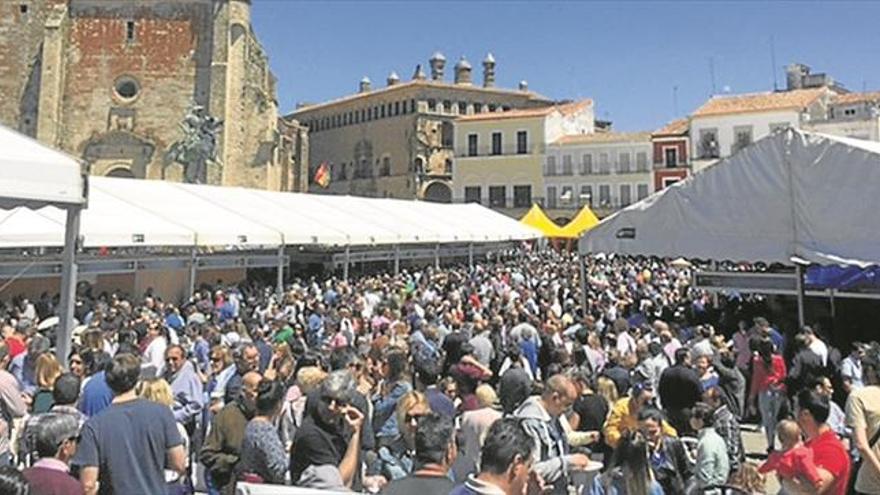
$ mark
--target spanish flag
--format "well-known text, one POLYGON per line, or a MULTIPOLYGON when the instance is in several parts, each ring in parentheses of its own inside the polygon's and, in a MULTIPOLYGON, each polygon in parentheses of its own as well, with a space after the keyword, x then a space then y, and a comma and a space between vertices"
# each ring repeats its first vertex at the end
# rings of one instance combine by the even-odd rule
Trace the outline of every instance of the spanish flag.
POLYGON ((329 185, 331 180, 331 176, 330 169, 327 162, 322 162, 317 169, 314 176, 314 183, 318 185, 323 188, 327 188, 329 185))

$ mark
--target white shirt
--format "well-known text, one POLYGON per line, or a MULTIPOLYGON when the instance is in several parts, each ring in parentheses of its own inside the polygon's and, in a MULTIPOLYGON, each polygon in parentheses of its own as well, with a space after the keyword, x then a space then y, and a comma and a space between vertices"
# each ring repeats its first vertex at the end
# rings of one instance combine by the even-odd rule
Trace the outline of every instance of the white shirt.
POLYGON ((167 342, 164 337, 158 336, 152 340, 144 352, 143 359, 145 365, 150 365, 156 369, 156 376, 161 377, 163 373, 165 363, 164 356, 167 346, 167 342))
POLYGON ((828 347, 823 341, 818 338, 814 338, 809 347, 811 351, 820 356, 823 366, 827 366, 828 352, 828 347))

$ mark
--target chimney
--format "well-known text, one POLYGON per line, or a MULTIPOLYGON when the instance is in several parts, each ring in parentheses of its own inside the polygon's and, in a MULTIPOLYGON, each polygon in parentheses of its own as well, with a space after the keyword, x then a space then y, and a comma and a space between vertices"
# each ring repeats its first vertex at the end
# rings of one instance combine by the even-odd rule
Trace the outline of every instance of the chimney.
POLYGON ((495 86, 495 67, 496 63, 494 58, 491 52, 486 55, 486 56, 482 63, 483 67, 483 87, 489 88, 495 86))
POLYGON ((364 76, 361 80, 359 84, 359 93, 365 93, 371 91, 371 83, 370 79, 366 76, 364 76))
POLYGON ((803 64, 797 63, 793 63, 786 66, 786 89, 791 90, 802 89, 804 86, 804 79, 810 74, 810 68, 803 64))
POLYGON ((429 62, 431 69, 431 79, 435 81, 443 81, 445 62, 446 64, 446 59, 444 55, 438 51, 434 53, 429 62))
POLYGON ((525 80, 521 80, 518 86, 519 91, 521 91, 525 92, 529 90, 528 87, 528 82, 525 80))
POLYGON ((471 76, 472 66, 463 55, 454 67, 455 71, 454 81, 456 85, 457 84, 467 85, 471 84, 471 76))
POLYGON ((392 71, 387 78, 386 83, 387 81, 387 86, 392 86, 398 83, 399 83, 400 79, 398 75, 395 71, 392 71))
POLYGON ((422 66, 421 64, 417 64, 412 79, 415 80, 425 80, 426 76, 423 70, 422 71, 422 66))

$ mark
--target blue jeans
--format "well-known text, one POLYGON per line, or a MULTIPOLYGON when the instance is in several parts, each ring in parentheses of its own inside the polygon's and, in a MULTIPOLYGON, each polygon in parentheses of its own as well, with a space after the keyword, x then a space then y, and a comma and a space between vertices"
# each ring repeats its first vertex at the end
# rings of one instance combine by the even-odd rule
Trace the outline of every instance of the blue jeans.
POLYGON ((758 404, 761 417, 761 421, 769 448, 773 449, 775 445, 775 430, 779 411, 785 398, 781 391, 767 390, 759 394, 758 399, 758 404))

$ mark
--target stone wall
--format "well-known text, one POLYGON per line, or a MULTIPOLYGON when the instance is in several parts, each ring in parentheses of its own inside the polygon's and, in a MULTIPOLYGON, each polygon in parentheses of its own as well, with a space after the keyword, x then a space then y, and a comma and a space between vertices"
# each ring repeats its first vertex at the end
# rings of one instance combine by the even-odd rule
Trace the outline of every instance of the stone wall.
POLYGON ((250 0, 25 0, 0 2, 0 91, 12 98, 0 98, 0 123, 22 130, 42 141, 89 161, 92 174, 182 181, 184 167, 166 158, 171 146, 183 138, 182 120, 194 103, 224 122, 218 141, 218 164, 210 164, 203 178, 208 183, 282 190, 294 190, 295 168, 308 163, 305 129, 296 124, 296 153, 283 153, 274 81, 267 56, 250 25, 250 0))

